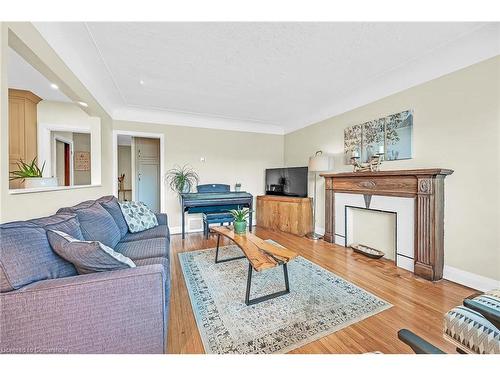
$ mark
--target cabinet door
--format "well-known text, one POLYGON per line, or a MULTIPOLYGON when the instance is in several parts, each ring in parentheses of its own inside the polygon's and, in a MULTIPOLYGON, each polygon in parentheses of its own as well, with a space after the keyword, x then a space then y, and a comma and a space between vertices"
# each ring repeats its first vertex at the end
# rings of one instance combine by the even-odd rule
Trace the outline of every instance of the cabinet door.
MULTIPOLYGON (((12 97, 14 98, 9 98, 9 172, 19 169, 18 168, 16 163, 20 160, 25 160, 25 142, 24 121, 25 111, 23 98, 12 97)), ((20 180, 9 181, 9 189, 17 189, 23 187, 20 180)))
POLYGON ((24 99, 22 98, 12 97, 14 98, 9 98, 9 163, 16 163, 21 159, 25 160, 25 130, 24 124, 25 112, 24 99))
MULTIPOLYGON (((24 113, 25 117, 24 126, 24 136, 25 156, 26 160, 30 161, 34 159, 37 155, 37 104, 32 101, 28 99, 25 99, 25 104, 24 113)), ((45 161, 38 161, 40 166, 45 161)))

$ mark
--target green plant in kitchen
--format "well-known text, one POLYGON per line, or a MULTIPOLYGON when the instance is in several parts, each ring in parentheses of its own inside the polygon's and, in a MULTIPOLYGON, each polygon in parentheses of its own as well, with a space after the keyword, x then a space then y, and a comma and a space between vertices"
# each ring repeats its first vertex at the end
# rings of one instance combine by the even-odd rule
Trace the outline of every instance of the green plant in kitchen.
POLYGON ((247 208, 243 208, 245 209, 230 210, 230 212, 234 219, 234 232, 237 234, 244 234, 246 233, 247 221, 246 221, 251 211, 247 208))
POLYGON ((166 179, 171 189, 179 194, 184 193, 188 193, 191 191, 192 187, 197 185, 199 181, 199 177, 192 167, 188 165, 184 165, 183 167, 175 166, 166 173, 166 179))
POLYGON ((43 164, 41 168, 38 167, 37 158, 36 156, 30 163, 27 163, 22 160, 20 162, 16 163, 18 167, 18 171, 11 171, 10 174, 9 180, 15 180, 20 179, 24 180, 30 178, 42 178, 45 162, 43 164))

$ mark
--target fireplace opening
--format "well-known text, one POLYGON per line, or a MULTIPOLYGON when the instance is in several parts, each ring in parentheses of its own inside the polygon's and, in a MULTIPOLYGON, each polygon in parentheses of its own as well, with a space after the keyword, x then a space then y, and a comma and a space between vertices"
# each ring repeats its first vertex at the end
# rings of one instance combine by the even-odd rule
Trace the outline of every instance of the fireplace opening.
POLYGON ((384 258, 396 262, 397 246, 397 213, 395 212, 365 208, 350 206, 345 206, 345 246, 347 247, 353 244, 360 244, 385 252, 384 258))

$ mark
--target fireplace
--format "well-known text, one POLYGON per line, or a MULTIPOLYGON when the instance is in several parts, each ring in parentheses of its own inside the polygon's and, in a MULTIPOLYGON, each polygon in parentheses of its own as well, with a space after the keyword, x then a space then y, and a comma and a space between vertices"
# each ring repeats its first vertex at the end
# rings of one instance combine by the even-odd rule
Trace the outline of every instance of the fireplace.
POLYGON ((342 245, 347 247, 353 244, 360 244, 383 251, 385 254, 383 258, 392 261, 397 265, 397 237, 397 212, 362 207, 350 206, 345 205, 345 240, 342 245))
POLYGON ((452 174, 453 170, 441 169, 418 169, 410 170, 346 173, 327 173, 321 174, 325 179, 325 240, 346 246, 346 207, 355 207, 396 213, 396 264, 400 267, 413 271, 417 275, 430 280, 438 280, 442 278, 444 259, 444 180, 446 176, 452 174))
MULTIPOLYGON (((394 216, 394 237, 395 242, 393 259, 397 266, 414 272, 414 224, 415 206, 414 199, 405 197, 393 197, 373 195, 368 203, 365 199, 363 195, 348 193, 335 193, 335 218, 336 222, 334 242, 339 245, 348 246, 353 240, 354 235, 353 230, 376 231, 376 228, 356 228, 352 220, 352 211, 355 209, 363 209, 372 214, 381 213, 394 216)), ((371 246, 387 253, 387 249, 379 248, 376 243, 362 243, 365 245, 371 246)))

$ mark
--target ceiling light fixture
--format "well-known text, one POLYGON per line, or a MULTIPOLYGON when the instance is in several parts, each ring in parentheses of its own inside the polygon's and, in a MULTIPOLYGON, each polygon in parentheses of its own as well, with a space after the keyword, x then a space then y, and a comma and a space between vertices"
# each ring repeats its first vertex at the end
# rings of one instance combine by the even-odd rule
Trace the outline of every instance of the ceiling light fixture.
POLYGON ((139 81, 140 85, 144 85, 145 81, 144 83, 144 80, 140 79, 142 80, 139 81))
POLYGON ((54 83, 51 83, 50 86, 52 89, 57 90, 59 89, 58 85, 54 83))
POLYGON ((87 103, 82 101, 78 101, 78 104, 83 107, 88 107, 88 104, 87 103))

